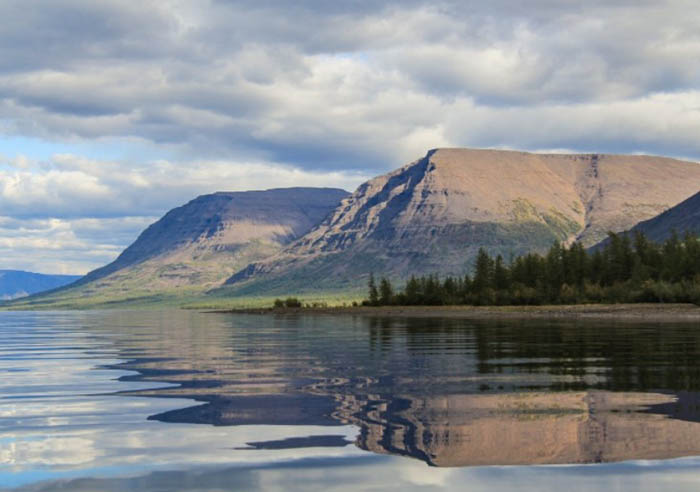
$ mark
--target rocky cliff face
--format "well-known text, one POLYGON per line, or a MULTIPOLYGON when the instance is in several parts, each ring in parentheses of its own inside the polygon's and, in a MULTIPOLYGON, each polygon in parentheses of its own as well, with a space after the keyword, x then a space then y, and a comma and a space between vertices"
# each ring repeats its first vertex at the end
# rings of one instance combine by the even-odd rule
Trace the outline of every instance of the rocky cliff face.
POLYGON ((414 273, 460 274, 469 270, 476 251, 482 246, 505 257, 545 249, 555 241, 580 241, 585 245, 596 244, 609 231, 622 231, 675 205, 697 191, 700 186, 700 164, 649 156, 535 154, 507 151, 459 149, 437 149, 429 152, 425 157, 388 174, 368 181, 343 201, 322 223, 270 260, 252 264, 229 279, 228 283, 245 290, 258 288, 271 291, 303 287, 313 278, 315 287, 344 288, 361 285, 370 271, 400 279, 414 273))
POLYGON ((277 252, 285 245, 307 232, 333 210, 348 193, 339 189, 292 188, 262 191, 224 192, 201 196, 180 207, 174 209, 149 227, 111 264, 91 272, 78 283, 81 297, 100 296, 141 295, 145 292, 159 292, 171 289, 206 289, 221 283, 229 276, 252 261, 260 260, 277 252))

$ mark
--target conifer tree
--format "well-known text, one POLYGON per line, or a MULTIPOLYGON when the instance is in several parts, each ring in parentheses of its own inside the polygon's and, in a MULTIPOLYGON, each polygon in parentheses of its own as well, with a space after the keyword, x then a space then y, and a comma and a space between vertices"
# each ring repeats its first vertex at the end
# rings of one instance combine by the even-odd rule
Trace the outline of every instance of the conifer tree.
POLYGON ((494 286, 496 290, 505 290, 509 288, 509 273, 507 268, 505 267, 503 259, 501 255, 498 255, 495 261, 494 270, 494 286))
POLYGON ((437 275, 411 276, 403 290, 396 292, 388 279, 383 277, 378 290, 372 274, 369 279, 369 300, 365 302, 371 305, 388 304, 435 305, 464 303, 482 305, 515 303, 522 304, 597 302, 694 302, 700 305, 700 236, 688 233, 682 239, 675 233, 661 245, 654 244, 639 232, 631 240, 628 235, 610 233, 608 241, 591 253, 587 252, 580 243, 575 243, 568 247, 555 243, 544 256, 536 253, 529 253, 506 264, 500 255, 493 260, 482 247, 478 252, 474 268, 474 276, 454 277, 448 276, 441 280, 437 275))
POLYGON ((379 295, 373 273, 370 273, 368 284, 368 290, 369 304, 376 307, 379 303, 379 295))
POLYGON ((486 289, 492 287, 492 281, 493 261, 487 253, 484 248, 480 248, 477 254, 474 277, 472 284, 472 289, 473 293, 477 294, 484 291, 486 289))
POLYGON ((383 277, 380 282, 379 293, 379 305, 389 305, 393 304, 394 295, 393 288, 390 282, 387 278, 383 277))
POLYGON ((406 285, 404 290, 406 302, 410 305, 415 305, 420 304, 421 300, 421 293, 420 284, 416 277, 412 275, 408 281, 406 285))

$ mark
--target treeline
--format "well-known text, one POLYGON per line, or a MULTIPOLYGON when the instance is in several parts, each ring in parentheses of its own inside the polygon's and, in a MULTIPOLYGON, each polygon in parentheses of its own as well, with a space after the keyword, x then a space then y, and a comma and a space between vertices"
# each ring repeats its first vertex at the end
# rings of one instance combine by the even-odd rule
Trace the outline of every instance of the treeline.
POLYGON ((287 309, 310 308, 327 308, 328 304, 325 302, 321 302, 317 301, 313 302, 308 302, 304 303, 296 297, 289 297, 285 299, 280 299, 278 298, 274 300, 273 307, 276 309, 287 309))
POLYGON ((682 238, 675 233, 661 245, 651 242, 641 232, 632 237, 610 233, 608 242, 591 253, 575 242, 569 248, 555 243, 546 255, 531 253, 507 262, 500 256, 493 258, 483 249, 479 250, 472 276, 438 278, 437 274, 420 277, 412 276, 401 290, 396 290, 388 279, 383 278, 377 283, 373 275, 369 277, 368 298, 363 305, 523 305, 601 303, 674 302, 692 302, 700 305, 700 240, 697 235, 687 234, 682 238))

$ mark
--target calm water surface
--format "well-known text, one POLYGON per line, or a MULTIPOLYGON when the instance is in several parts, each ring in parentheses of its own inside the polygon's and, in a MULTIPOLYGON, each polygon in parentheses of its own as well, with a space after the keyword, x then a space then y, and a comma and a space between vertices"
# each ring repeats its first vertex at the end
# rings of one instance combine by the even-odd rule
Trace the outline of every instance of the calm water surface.
POLYGON ((172 312, 0 313, 0 488, 25 491, 211 491, 234 490, 514 490, 697 490, 700 485, 700 348, 700 327, 690 324, 478 322, 450 319, 395 319, 342 316, 257 316, 172 312))

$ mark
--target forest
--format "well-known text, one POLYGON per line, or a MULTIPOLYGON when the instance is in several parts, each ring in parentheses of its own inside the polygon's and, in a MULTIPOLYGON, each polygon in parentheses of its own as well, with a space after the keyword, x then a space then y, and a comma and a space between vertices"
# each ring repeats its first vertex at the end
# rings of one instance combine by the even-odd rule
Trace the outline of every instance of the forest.
POLYGON ((577 242, 567 247, 556 242, 545 255, 532 253, 506 261, 500 255, 493 258, 482 247, 477 254, 472 275, 440 277, 436 275, 411 276, 402 289, 396 289, 389 279, 383 277, 377 282, 374 275, 370 275, 368 286, 368 297, 362 304, 372 306, 395 305, 527 305, 605 303, 700 303, 700 237, 689 233, 682 237, 675 233, 662 244, 653 243, 642 232, 632 236, 610 233, 607 241, 592 250, 587 250, 577 242))

